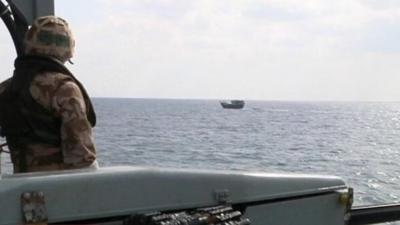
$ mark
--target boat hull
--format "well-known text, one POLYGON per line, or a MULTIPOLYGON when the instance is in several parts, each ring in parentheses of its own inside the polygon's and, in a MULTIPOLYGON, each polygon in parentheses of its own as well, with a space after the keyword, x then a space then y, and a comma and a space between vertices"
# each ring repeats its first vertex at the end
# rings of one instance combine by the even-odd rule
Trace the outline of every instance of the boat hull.
POLYGON ((222 103, 220 103, 223 108, 228 109, 242 109, 244 106, 244 102, 234 104, 232 103, 220 102, 222 103))

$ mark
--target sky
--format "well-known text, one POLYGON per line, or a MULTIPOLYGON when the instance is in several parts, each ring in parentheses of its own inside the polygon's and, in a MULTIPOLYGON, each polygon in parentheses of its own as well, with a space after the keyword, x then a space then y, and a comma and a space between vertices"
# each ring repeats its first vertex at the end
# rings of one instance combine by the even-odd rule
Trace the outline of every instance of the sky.
MULTIPOLYGON (((68 20, 76 40, 76 48, 73 65, 67 65, 83 83, 92 97, 157 98, 270 100, 295 101, 400 101, 400 0, 217 0, 84 0, 55 0, 56 14, 68 20)), ((11 75, 15 55, 11 40, 3 25, 0 29, 0 60, 4 63, 0 69, 0 78, 5 79, 11 75)))

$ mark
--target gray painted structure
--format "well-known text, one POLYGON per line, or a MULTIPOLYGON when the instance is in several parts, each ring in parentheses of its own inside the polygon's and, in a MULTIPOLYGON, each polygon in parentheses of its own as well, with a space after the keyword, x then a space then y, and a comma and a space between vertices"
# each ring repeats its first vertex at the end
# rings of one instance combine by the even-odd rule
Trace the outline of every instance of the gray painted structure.
POLYGON ((253 225, 271 224, 288 225, 344 225, 345 214, 348 206, 338 200, 348 191, 344 182, 338 177, 299 175, 230 172, 230 171, 217 172, 196 170, 184 170, 153 168, 127 167, 112 167, 95 170, 78 170, 55 172, 43 172, 20 174, 4 176, 0 180, 0 207, 2 211, 0 219, 0 225, 22 224, 21 201, 21 195, 26 192, 36 191, 44 194, 47 215, 49 223, 74 221, 136 214, 148 212, 172 210, 178 210, 218 205, 226 202, 230 204, 247 206, 245 215, 250 219, 253 225))
POLYGON ((0 16, 7 28, 13 40, 17 55, 23 54, 23 50, 24 46, 22 41, 25 34, 28 29, 28 26, 32 23, 34 19, 40 16, 50 15, 54 14, 54 0, 4 0, 6 2, 0 1, 0 16))
POLYGON ((55 8, 54 1, 52 0, 29 0, 31 1, 23 0, 9 0, 10 4, 14 4, 18 10, 25 19, 28 24, 32 24, 35 18, 42 16, 50 15, 54 15, 55 8))

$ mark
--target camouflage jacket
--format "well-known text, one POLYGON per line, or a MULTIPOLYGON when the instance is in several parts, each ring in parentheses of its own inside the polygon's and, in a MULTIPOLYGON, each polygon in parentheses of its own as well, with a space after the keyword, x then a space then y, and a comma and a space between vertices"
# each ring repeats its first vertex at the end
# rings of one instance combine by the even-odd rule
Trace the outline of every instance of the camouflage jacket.
MULTIPOLYGON (((68 169, 88 167, 94 163, 96 159, 96 151, 92 136, 92 127, 87 118, 87 108, 81 90, 75 81, 69 76, 65 74, 56 72, 44 72, 35 76, 30 85, 29 92, 33 99, 61 121, 60 132, 60 145, 55 145, 39 142, 24 144, 24 149, 19 145, 8 141, 11 152, 11 158, 14 165, 14 173, 22 172, 20 162, 22 155, 24 151, 24 159, 26 166, 26 172, 53 170, 68 169)), ((10 78, 0 84, 0 94, 3 93, 10 83, 10 78)))

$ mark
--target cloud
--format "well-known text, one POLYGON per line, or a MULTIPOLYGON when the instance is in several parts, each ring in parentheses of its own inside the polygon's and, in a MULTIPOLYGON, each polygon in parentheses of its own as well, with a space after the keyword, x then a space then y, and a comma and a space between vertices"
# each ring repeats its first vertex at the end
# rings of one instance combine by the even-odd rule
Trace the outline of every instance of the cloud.
POLYGON ((382 10, 386 11, 387 10, 391 10, 396 9, 397 11, 400 7, 400 2, 397 0, 384 0, 386 1, 378 0, 358 0, 360 4, 362 4, 372 9, 377 10, 382 10))
POLYGON ((96 96, 144 97, 226 98, 230 96, 270 99, 343 99, 349 98, 360 99, 383 98, 385 93, 389 93, 392 98, 400 97, 394 87, 388 84, 389 91, 373 92, 374 85, 384 86, 395 79, 397 68, 393 63, 398 55, 397 40, 399 35, 397 29, 400 13, 395 1, 383 1, 339 0, 335 1, 321 0, 219 0, 153 0, 133 1, 89 0, 79 3, 79 7, 69 1, 59 0, 56 3, 58 13, 69 20, 77 37, 76 65, 71 67, 88 87, 89 91, 96 96), (379 73, 381 78, 377 79, 379 73))

